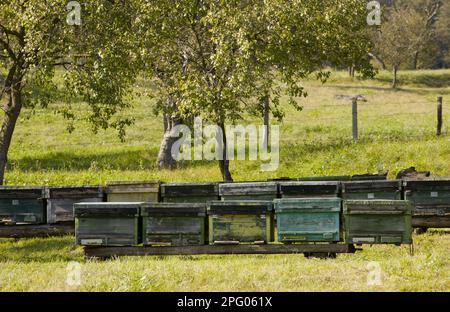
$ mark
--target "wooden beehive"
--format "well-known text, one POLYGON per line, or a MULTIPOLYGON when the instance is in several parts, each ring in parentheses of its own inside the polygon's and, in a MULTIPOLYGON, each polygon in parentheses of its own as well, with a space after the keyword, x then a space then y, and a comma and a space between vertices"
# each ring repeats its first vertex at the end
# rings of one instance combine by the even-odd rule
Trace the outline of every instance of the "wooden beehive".
POLYGON ((445 228, 450 227, 450 179, 446 178, 438 178, 436 179, 429 179, 417 181, 404 181, 404 189, 405 199, 412 201, 414 205, 413 226, 415 227, 430 228, 445 228))
POLYGON ((141 212, 143 227, 143 241, 144 245, 159 245, 178 246, 201 245, 205 245, 206 211, 206 205, 198 203, 147 203, 142 205, 141 212))
POLYGON ((402 180, 397 180, 381 181, 375 180, 377 181, 362 181, 342 182, 342 198, 348 200, 378 200, 376 199, 385 200, 402 200, 402 180))
POLYGON ((51 224, 63 222, 74 222, 73 205, 80 202, 103 202, 103 198, 104 196, 102 186, 87 185, 85 186, 57 186, 47 187, 45 191, 47 202, 47 223, 51 224))
POLYGON ((110 202, 158 202, 159 200, 160 182, 140 181, 115 181, 113 182, 108 182, 106 187, 107 201, 110 202))
POLYGON ((412 244, 412 203, 404 200, 345 200, 343 207, 345 242, 351 244, 412 244))
POLYGON ((338 197, 340 192, 340 182, 334 181, 320 181, 322 182, 314 181, 316 182, 310 181, 296 182, 279 182, 279 191, 282 198, 300 198, 323 197, 338 197))
POLYGON ((219 194, 222 200, 272 200, 278 197, 278 186, 276 182, 240 182, 238 183, 223 183, 219 185, 219 194))
POLYGON ((277 199, 274 203, 274 207, 277 223, 278 241, 283 243, 302 242, 338 242, 340 239, 340 216, 342 200, 339 198, 290 198, 288 199, 277 199))
POLYGON ((215 182, 209 183, 161 183, 161 199, 163 202, 186 203, 205 203, 209 201, 218 200, 219 198, 219 183, 215 182))
POLYGON ((225 244, 248 243, 267 243, 273 241, 274 231, 273 216, 272 209, 273 205, 271 201, 253 201, 231 200, 229 201, 214 201, 209 203, 207 211, 209 222, 209 242, 212 244, 225 244))
POLYGON ((139 234, 140 223, 139 219, 141 203, 134 202, 130 203, 120 202, 122 203, 114 203, 80 203, 74 204, 75 228, 76 243, 80 245, 97 246, 132 246, 140 243, 139 234))
POLYGON ((16 224, 20 223, 29 224, 40 224, 46 222, 44 196, 44 187, 0 187, 0 223, 7 224, 16 224))

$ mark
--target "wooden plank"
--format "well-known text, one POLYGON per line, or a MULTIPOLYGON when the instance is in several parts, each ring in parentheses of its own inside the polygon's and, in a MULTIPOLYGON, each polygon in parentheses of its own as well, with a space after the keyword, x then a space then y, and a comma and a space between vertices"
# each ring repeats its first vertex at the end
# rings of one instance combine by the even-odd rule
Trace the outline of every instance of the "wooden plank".
POLYGON ((343 244, 293 244, 289 245, 279 244, 267 244, 261 245, 244 244, 240 245, 213 245, 193 246, 171 247, 94 247, 88 246, 84 247, 85 256, 89 258, 95 257, 102 258, 107 258, 115 256, 138 256, 161 255, 193 255, 208 254, 212 255, 237 254, 286 254, 309 253, 354 253, 356 250, 353 245, 343 244))
POLYGON ((418 216, 413 216, 412 223, 413 227, 416 228, 450 228, 450 216, 428 216, 424 217, 418 216))
POLYGON ((56 236, 73 235, 75 231, 74 230, 74 223, 67 223, 63 224, 48 225, 46 224, 40 225, 24 225, 4 226, 0 226, 0 238, 24 238, 45 237, 56 236))

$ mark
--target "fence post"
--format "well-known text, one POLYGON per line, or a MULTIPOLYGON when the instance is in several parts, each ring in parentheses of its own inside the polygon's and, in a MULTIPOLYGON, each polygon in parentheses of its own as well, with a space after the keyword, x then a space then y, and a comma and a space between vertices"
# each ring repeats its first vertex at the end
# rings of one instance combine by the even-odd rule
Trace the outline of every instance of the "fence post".
POLYGON ((443 115, 443 97, 441 96, 438 97, 437 112, 437 136, 440 136, 442 133, 443 115))
POLYGON ((352 98, 352 107, 353 125, 353 139, 356 140, 358 139, 358 101, 355 97, 353 100, 352 98))

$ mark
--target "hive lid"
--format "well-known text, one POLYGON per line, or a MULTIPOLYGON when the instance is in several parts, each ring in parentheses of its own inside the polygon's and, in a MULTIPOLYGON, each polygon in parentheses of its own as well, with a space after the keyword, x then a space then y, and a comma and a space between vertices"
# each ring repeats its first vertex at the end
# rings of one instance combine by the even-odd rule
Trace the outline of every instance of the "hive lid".
POLYGON ((279 182, 280 193, 283 195, 319 194, 327 195, 328 194, 338 194, 340 186, 340 183, 336 181, 304 181, 302 182, 299 181, 295 182, 279 182))
POLYGON ((272 195, 272 194, 276 195, 278 192, 278 186, 276 182, 239 182, 235 183, 223 183, 219 185, 219 196, 228 195, 268 195, 266 194, 272 195))
POLYGON ((164 197, 174 197, 195 196, 218 196, 218 188, 219 182, 212 182, 210 183, 165 183, 161 184, 161 195, 164 197))
POLYGON ((44 187, 30 186, 4 186, 0 187, 0 199, 20 198, 21 199, 40 199, 44 198, 45 192, 44 187))
POLYGON ((278 199, 274 200, 274 205, 275 211, 286 211, 313 210, 317 210, 319 211, 324 210, 331 211, 335 211, 339 212, 341 207, 342 200, 336 197, 336 198, 289 198, 278 199))
POLYGON ((102 186, 96 185, 83 185, 81 186, 54 186, 46 187, 46 198, 53 199, 59 198, 86 197, 103 197, 103 190, 102 186))
POLYGON ((296 181, 350 181, 352 177, 348 176, 316 176, 314 177, 304 177, 296 179, 296 181))
POLYGON ((275 182, 292 181, 296 181, 296 179, 294 178, 284 177, 281 177, 277 178, 271 178, 266 180, 269 182, 275 182))
POLYGON ((273 207, 272 201, 249 201, 232 200, 228 201, 212 201, 208 203, 208 209, 207 207, 208 214, 264 214, 268 212, 272 211, 273 207))
POLYGON ((372 192, 393 191, 401 191, 401 180, 380 181, 376 180, 371 181, 362 181, 342 182, 342 193, 372 192))
POLYGON ((357 181, 370 181, 383 180, 387 180, 388 173, 376 174, 369 174, 371 173, 366 174, 353 175, 350 180, 357 181))
POLYGON ((345 200, 343 203, 343 212, 346 214, 412 214, 413 205, 410 201, 402 200, 345 200))
POLYGON ((106 193, 133 193, 152 192, 156 193, 159 192, 160 185, 160 181, 111 181, 107 182, 106 189, 106 193))
POLYGON ((118 217, 122 217, 126 216, 133 217, 139 216, 140 208, 143 203, 133 202, 122 202, 124 203, 108 202, 102 203, 96 202, 98 203, 78 203, 74 204, 74 215, 77 217, 88 217, 101 216, 118 217))
POLYGON ((144 216, 198 216, 206 216, 206 204, 198 203, 144 203, 141 207, 141 215, 144 216))
POLYGON ((450 191, 450 178, 426 178, 428 179, 420 180, 407 180, 403 181, 403 184, 406 190, 415 191, 431 191, 435 190, 450 191))

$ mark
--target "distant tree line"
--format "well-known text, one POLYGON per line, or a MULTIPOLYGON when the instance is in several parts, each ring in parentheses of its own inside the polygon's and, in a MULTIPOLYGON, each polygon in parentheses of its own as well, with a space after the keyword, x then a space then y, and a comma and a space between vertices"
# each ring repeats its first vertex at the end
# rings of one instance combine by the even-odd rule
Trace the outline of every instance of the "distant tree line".
POLYGON ((382 16, 383 16, 382 24, 372 32, 374 47, 372 55, 381 68, 392 67, 394 72, 399 69, 427 69, 450 68, 450 1, 446 0, 391 0, 389 1, 384 1, 382 16))

